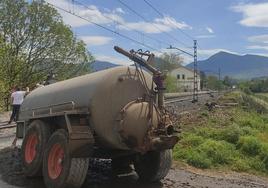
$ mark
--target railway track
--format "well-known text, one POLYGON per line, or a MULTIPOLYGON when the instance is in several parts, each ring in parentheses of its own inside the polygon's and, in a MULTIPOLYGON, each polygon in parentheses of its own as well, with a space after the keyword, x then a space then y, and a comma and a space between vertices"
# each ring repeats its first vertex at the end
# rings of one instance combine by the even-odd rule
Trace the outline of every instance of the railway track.
POLYGON ((5 129, 12 128, 16 127, 16 123, 12 122, 14 123, 8 124, 8 121, 3 121, 5 122, 0 122, 0 130, 5 129))
MULTIPOLYGON (((193 94, 189 92, 187 93, 182 93, 166 94, 165 97, 165 104, 168 105, 175 103, 185 102, 188 101, 192 102, 193 96, 193 94)), ((213 98, 220 95, 220 93, 216 91, 201 91, 203 92, 199 92, 198 97, 199 100, 210 99, 208 98, 213 98)))

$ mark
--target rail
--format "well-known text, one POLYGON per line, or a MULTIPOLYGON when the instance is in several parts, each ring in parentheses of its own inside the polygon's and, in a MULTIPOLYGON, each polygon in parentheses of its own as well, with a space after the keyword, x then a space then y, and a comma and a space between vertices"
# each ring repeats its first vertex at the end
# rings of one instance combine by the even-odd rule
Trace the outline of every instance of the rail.
MULTIPOLYGON (((165 102, 163 103, 168 104, 180 102, 188 101, 192 101, 192 96, 193 96, 192 92, 184 92, 182 93, 166 93, 165 96, 165 102)), ((216 91, 202 91, 198 93, 199 98, 200 97, 204 97, 208 95, 212 97, 219 92, 216 91)))

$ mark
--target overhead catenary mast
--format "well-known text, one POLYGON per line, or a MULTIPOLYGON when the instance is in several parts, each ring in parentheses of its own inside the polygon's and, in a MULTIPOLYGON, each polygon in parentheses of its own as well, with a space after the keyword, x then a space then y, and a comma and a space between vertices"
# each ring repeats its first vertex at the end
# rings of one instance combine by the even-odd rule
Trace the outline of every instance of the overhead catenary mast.
POLYGON ((197 40, 194 40, 194 81, 193 96, 193 101, 191 102, 198 102, 198 82, 197 78, 198 80, 197 65, 197 40))

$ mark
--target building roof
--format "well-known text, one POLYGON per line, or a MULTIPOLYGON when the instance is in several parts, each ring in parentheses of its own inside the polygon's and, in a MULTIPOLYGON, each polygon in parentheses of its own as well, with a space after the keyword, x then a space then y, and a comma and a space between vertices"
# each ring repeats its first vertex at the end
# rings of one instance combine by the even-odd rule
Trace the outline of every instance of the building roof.
MULTIPOLYGON (((189 71, 193 73, 194 73, 194 70, 190 68, 180 65, 181 66, 177 68, 170 71, 170 72, 174 71, 178 69, 184 69, 189 71)), ((200 75, 199 71, 198 70, 197 73, 199 77, 200 75)))

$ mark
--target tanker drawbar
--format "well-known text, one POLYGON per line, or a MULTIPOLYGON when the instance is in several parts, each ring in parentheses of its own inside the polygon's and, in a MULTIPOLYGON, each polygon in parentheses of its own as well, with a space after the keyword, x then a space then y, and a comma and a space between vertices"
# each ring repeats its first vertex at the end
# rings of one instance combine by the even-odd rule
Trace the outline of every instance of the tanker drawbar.
POLYGON ((128 52, 116 46, 115 50, 134 61, 135 66, 121 66, 59 82, 33 90, 25 99, 21 106, 17 128, 17 137, 23 137, 22 152, 22 158, 26 176, 34 176, 43 175, 45 183, 48 188, 53 187, 61 188, 70 187, 81 187, 86 176, 89 163, 88 157, 107 158, 112 159, 112 166, 115 171, 133 164, 137 173, 141 179, 149 181, 158 181, 166 176, 171 165, 172 158, 171 150, 178 141, 178 137, 175 128, 176 118, 165 109, 163 93, 165 89, 164 83, 165 75, 150 64, 154 59, 154 55, 148 52, 134 51, 128 52))

